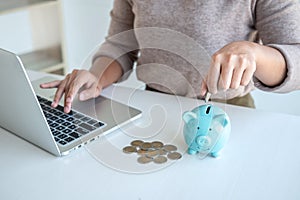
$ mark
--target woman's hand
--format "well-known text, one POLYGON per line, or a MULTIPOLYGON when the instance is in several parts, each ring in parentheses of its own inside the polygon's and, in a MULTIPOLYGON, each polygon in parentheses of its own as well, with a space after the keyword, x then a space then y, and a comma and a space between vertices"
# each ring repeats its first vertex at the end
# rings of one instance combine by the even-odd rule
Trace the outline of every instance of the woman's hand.
POLYGON ((285 79, 287 71, 285 60, 281 52, 274 48, 247 41, 240 41, 238 42, 233 42, 225 46, 214 54, 212 57, 211 63, 206 80, 202 81, 201 94, 203 97, 207 91, 213 94, 217 93, 218 90, 236 89, 240 86, 244 86, 248 85, 252 78, 254 76, 267 86, 273 87, 280 84, 285 79))
POLYGON ((240 86, 246 86, 251 80, 253 75, 256 70, 256 63, 255 44, 251 42, 243 41, 241 42, 234 42, 227 45, 215 53, 212 57, 211 63, 206 80, 202 82, 201 95, 204 96, 208 89, 209 93, 215 94, 219 90, 226 90, 230 88, 236 89, 240 86))
POLYGON ((73 70, 72 73, 68 74, 63 80, 59 80, 47 83, 44 83, 39 86, 42 88, 57 88, 52 105, 53 107, 57 107, 58 104, 63 95, 65 96, 64 101, 64 112, 69 113, 71 110, 71 105, 76 94, 79 92, 79 100, 83 101, 88 99, 95 98, 99 96, 103 88, 104 88, 119 80, 121 77, 123 72, 120 64, 116 61, 111 58, 107 57, 100 57, 95 60, 92 66, 89 71, 85 70, 73 70))
POLYGON ((86 70, 73 70, 72 73, 68 74, 63 80, 59 80, 47 83, 44 83, 39 86, 42 88, 57 88, 52 105, 53 107, 57 107, 59 102, 63 95, 65 95, 64 100, 64 112, 69 113, 71 110, 71 105, 75 96, 82 87, 83 89, 79 94, 79 100, 83 101, 89 99, 99 96, 102 90, 102 87, 98 78, 90 72, 86 70))

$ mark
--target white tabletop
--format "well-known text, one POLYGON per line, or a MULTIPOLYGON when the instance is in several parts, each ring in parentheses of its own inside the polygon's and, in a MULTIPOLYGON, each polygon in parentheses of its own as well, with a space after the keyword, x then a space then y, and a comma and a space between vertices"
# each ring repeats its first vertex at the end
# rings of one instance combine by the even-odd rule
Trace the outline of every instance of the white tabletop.
MULTIPOLYGON (((103 94, 107 96, 141 109, 144 113, 141 118, 110 134, 64 157, 56 157, 0 128, 0 199, 6 200, 15 199, 73 199, 196 199, 300 199, 300 139, 299 128, 300 118, 296 116, 262 111, 220 104, 215 104, 226 110, 231 120, 232 128, 230 139, 219 159, 208 157, 203 160, 185 153, 186 147, 183 138, 182 130, 183 124, 181 117, 183 112, 203 103, 202 101, 121 87, 112 86, 106 89, 103 94), (175 144, 183 154, 183 158, 177 161, 169 161, 163 165, 154 164, 142 165, 136 162, 137 156, 122 154, 122 148, 137 138, 147 141, 161 140, 166 143, 175 144)), ((44 75, 40 73, 28 72, 32 81, 44 75)))

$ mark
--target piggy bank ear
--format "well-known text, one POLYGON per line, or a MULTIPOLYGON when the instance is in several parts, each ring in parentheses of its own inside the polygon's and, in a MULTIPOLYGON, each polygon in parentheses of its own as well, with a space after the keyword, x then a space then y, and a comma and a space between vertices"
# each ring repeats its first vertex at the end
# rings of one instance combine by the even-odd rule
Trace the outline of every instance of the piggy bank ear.
POLYGON ((182 117, 185 122, 186 123, 187 123, 191 120, 193 119, 197 119, 197 115, 193 112, 189 111, 182 114, 184 115, 182 117))
POLYGON ((224 127, 228 124, 228 121, 225 115, 226 114, 218 114, 220 115, 216 115, 213 117, 213 121, 214 120, 218 122, 224 127))

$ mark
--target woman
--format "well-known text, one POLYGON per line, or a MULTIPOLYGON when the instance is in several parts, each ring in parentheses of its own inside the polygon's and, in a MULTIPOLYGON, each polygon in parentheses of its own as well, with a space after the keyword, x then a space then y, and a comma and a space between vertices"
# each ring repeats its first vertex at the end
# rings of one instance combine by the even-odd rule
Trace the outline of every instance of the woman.
POLYGON ((108 37, 94 56, 92 65, 89 71, 83 70, 75 70, 66 76, 64 80, 41 84, 42 88, 58 87, 52 104, 55 108, 64 93, 65 95, 65 112, 69 112, 75 95, 80 89, 79 100, 86 100, 98 96, 103 88, 119 80, 131 69, 137 60, 137 78, 146 83, 148 89, 185 96, 201 98, 208 90, 212 95, 212 99, 218 101, 225 101, 232 104, 255 107, 249 92, 256 87, 260 89, 272 92, 289 92, 300 88, 300 21, 300 6, 298 0, 255 0, 235 1, 231 0, 215 1, 183 0, 169 0, 165 1, 155 0, 148 1, 138 0, 115 0, 111 16, 111 22, 108 37), (185 58, 196 53, 209 55, 210 61, 206 62, 204 56, 185 58), (188 44, 184 45, 184 41, 195 41, 188 44), (192 44, 197 44, 195 48, 190 48, 192 44), (158 37, 166 34, 168 37, 158 37))

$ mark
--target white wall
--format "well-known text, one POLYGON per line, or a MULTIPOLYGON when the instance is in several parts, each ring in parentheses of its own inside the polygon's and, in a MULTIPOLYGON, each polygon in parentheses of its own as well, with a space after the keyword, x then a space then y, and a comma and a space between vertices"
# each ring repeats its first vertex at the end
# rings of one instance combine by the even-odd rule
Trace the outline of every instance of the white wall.
POLYGON ((7 50, 17 53, 17 54, 31 51, 33 49, 32 32, 30 26, 29 13, 26 9, 25 11, 15 12, 1 15, 0 20, 0 30, 1 34, 0 41, 0 47, 7 50))
POLYGON ((109 25, 110 17, 109 13, 112 7, 113 1, 114 0, 61 0, 62 2, 63 23, 64 31, 66 56, 68 67, 68 72, 72 71, 72 69, 81 67, 81 64, 84 60, 97 45, 103 42, 108 30, 109 25))

